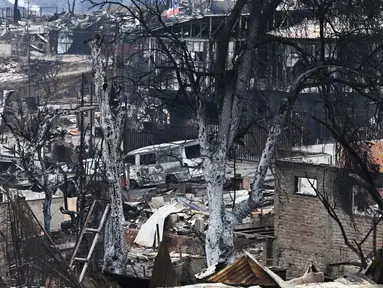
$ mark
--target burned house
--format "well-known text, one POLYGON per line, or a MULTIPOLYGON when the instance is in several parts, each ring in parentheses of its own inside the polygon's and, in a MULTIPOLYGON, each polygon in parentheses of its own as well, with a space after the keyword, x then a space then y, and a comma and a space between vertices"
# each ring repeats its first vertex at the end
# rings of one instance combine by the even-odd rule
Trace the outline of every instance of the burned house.
MULTIPOLYGON (((173 134, 182 134, 186 127, 195 125, 193 112, 189 111, 188 107, 194 104, 187 101, 180 94, 180 86, 173 71, 167 68, 172 65, 164 55, 163 51, 156 38, 164 36, 165 44, 170 38, 166 36, 169 31, 176 36, 186 45, 197 71, 209 70, 212 61, 208 52, 211 35, 215 33, 226 16, 222 13, 225 9, 217 7, 219 1, 212 1, 203 15, 197 13, 198 17, 190 17, 197 11, 188 14, 188 9, 181 1, 176 11, 169 9, 163 15, 167 27, 157 27, 153 29, 153 37, 148 39, 144 45, 151 55, 147 60, 148 71, 156 70, 150 81, 149 96, 160 99, 168 111, 169 127, 173 134)), ((249 93, 258 107, 251 107, 251 113, 256 111, 262 119, 270 118, 281 100, 287 93, 289 85, 297 73, 306 67, 302 67, 302 56, 289 46, 280 43, 284 40, 291 41, 301 47, 307 57, 317 58, 322 44, 320 40, 318 24, 311 20, 314 16, 309 9, 295 7, 286 17, 286 11, 278 10, 268 24, 268 36, 280 38, 283 40, 271 42, 260 48, 257 59, 261 64, 257 72, 257 79, 252 82, 252 86, 249 93)), ((291 116, 293 124, 286 138, 289 145, 305 145, 325 142, 331 139, 331 134, 316 119, 326 120, 325 107, 323 103, 323 97, 317 87, 311 87, 301 91, 291 116)), ((355 91, 339 86, 341 92, 336 99, 357 126, 371 130, 375 129, 370 121, 374 117, 380 121, 376 107, 355 91)), ((325 37, 325 59, 331 58, 343 63, 358 63, 357 55, 365 55, 369 53, 365 48, 355 45, 358 39, 351 39, 347 44, 337 45, 338 39, 330 33, 325 37)), ((233 29, 233 36, 228 48, 227 63, 227 69, 229 74, 231 60, 237 54, 245 40, 247 15, 245 12, 233 29)), ((208 107, 211 124, 217 124, 217 103, 211 102, 208 107)), ((262 143, 251 143, 247 149, 256 146, 263 147, 262 143)), ((266 135, 258 135, 254 138, 261 139, 266 135)), ((158 127, 154 127, 151 131, 158 132, 158 127)), ((169 43, 170 49, 175 49, 173 44, 169 43)), ((206 85, 212 83, 206 78, 206 85)), ((184 138, 191 133, 183 133, 184 138)), ((227 4, 231 1, 221 1, 227 4)))
MULTIPOLYGON (((196 5, 187 6, 187 1, 181 1, 176 11, 165 10, 163 15, 166 28, 159 24, 153 28, 152 37, 148 37, 141 45, 146 53, 142 59, 146 62, 139 66, 151 72, 148 81, 140 85, 138 95, 143 95, 144 90, 149 99, 157 99, 156 108, 151 112, 151 122, 146 123, 144 130, 155 135, 140 145, 132 145, 126 141, 125 148, 126 152, 140 147, 158 143, 169 142, 186 139, 193 139, 197 137, 198 132, 194 109, 196 105, 196 99, 181 96, 181 88, 176 78, 175 71, 168 68, 172 65, 164 54, 158 40, 164 41, 169 47, 169 51, 177 50, 166 35, 168 30, 185 43, 193 61, 196 70, 201 71, 209 70, 213 59, 208 59, 210 38, 219 28, 226 16, 223 12, 230 8, 230 1, 212 1, 203 7, 196 5), (176 12, 177 15, 169 15, 176 12)), ((246 32, 247 16, 242 15, 233 32, 233 38, 230 42, 227 63, 230 71, 230 64, 239 51, 246 32)), ((215 126, 218 120, 217 102, 211 101, 206 104, 208 111, 210 125, 215 126)), ((259 95, 257 87, 248 92, 254 97, 263 98, 252 102, 261 104, 256 109, 262 113, 266 111, 266 102, 261 99, 268 98, 259 95)), ((273 94, 278 100, 282 96, 280 91, 266 91, 266 95, 273 94)), ((207 87, 213 83, 207 76, 201 84, 207 87)), ((139 138, 134 135, 126 134, 126 139, 139 138)), ((252 150, 254 146, 261 147, 261 145, 248 145, 247 150, 252 150)), ((270 30, 272 30, 274 19, 270 19, 270 30)), ((259 140, 266 137, 264 132, 262 136, 257 135, 259 140)), ((124 56, 129 59, 128 55, 124 56)))
MULTIPOLYGON (((357 181, 351 175, 348 170, 332 165, 328 154, 314 154, 309 160, 303 157, 276 161, 275 212, 275 238, 273 254, 274 264, 288 269, 289 276, 295 277, 303 274, 306 267, 312 263, 322 271, 326 271, 330 275, 335 276, 350 269, 355 269, 360 260, 356 253, 346 245, 345 238, 339 224, 340 223, 349 242, 356 247, 355 243, 359 243, 365 239, 361 246, 365 257, 370 253, 382 247, 383 224, 379 223, 374 229, 374 223, 379 215, 370 207, 376 203, 372 202, 357 181), (320 199, 327 199, 327 203, 333 208, 339 223, 332 218, 328 210, 320 199)), ((381 182, 381 175, 377 182, 381 182)))

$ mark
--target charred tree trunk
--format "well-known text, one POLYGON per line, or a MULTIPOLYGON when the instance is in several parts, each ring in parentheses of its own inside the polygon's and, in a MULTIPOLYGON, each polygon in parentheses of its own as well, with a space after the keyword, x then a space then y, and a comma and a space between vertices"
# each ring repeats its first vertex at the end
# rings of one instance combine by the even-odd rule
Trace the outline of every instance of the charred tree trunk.
POLYGON ((282 100, 282 101, 272 124, 270 130, 265 147, 262 153, 255 175, 253 183, 253 187, 250 195, 247 201, 242 202, 241 205, 237 205, 233 212, 237 222, 241 222, 244 218, 261 205, 263 200, 263 186, 267 171, 271 168, 271 164, 277 144, 279 136, 280 136, 285 125, 285 121, 287 116, 291 110, 294 101, 290 101, 286 98, 282 100))
POLYGON ((206 248, 207 262, 209 266, 218 263, 227 261, 231 256, 234 248, 233 243, 233 224, 232 217, 228 214, 225 213, 225 207, 223 199, 223 187, 225 178, 226 150, 225 143, 221 143, 214 148, 214 152, 208 152, 211 148, 206 145, 206 143, 203 143, 202 148, 206 157, 204 161, 205 177, 207 185, 207 190, 209 213, 209 228, 206 235, 206 248))
POLYGON ((105 145, 102 151, 102 159, 105 171, 105 177, 108 183, 108 196, 111 203, 111 211, 106 226, 104 234, 104 261, 103 270, 117 274, 123 274, 125 269, 126 249, 124 234, 122 224, 124 220, 120 182, 120 176, 123 170, 121 155, 121 148, 124 119, 124 112, 118 104, 117 99, 109 99, 112 97, 112 87, 113 83, 107 83, 105 70, 107 69, 104 57, 101 50, 102 38, 98 35, 95 40, 89 42, 92 51, 92 55, 94 66, 94 74, 95 92, 98 102, 101 116, 100 119, 105 145))
MULTIPOLYGON (((205 178, 207 185, 207 191, 209 202, 209 228, 207 233, 206 250, 208 267, 223 262, 231 262, 234 248, 233 237, 234 226, 240 222, 263 203, 263 186, 267 171, 272 166, 272 161, 279 137, 285 127, 286 119, 289 114, 302 87, 303 81, 324 67, 318 66, 299 75, 293 82, 289 90, 288 96, 282 100, 270 128, 268 138, 255 174, 252 190, 247 200, 236 205, 233 211, 227 211, 224 206, 223 195, 223 184, 225 173, 227 150, 231 145, 233 137, 226 138, 225 135, 230 135, 230 131, 235 131, 236 127, 224 123, 220 123, 220 129, 218 139, 215 144, 211 141, 207 141, 208 135, 203 116, 204 114, 200 112, 199 121, 199 138, 201 145, 201 151, 204 158, 205 178), (222 129, 226 126, 226 131, 222 129)), ((234 110, 222 110, 222 116, 233 111, 234 110)), ((233 122, 229 118, 223 121, 228 121, 233 122)))
MULTIPOLYGON (((48 172, 45 165, 45 160, 43 154, 43 149, 44 145, 39 145, 36 149, 38 159, 41 166, 42 180, 42 187, 45 194, 45 200, 43 204, 44 229, 49 233, 51 229, 51 219, 52 217, 51 212, 51 208, 53 193, 53 189, 51 184, 49 180, 48 172)), ((33 162, 33 158, 32 156, 32 160, 33 162)))
POLYGON ((287 117, 290 113, 298 95, 303 86, 302 85, 306 79, 310 77, 322 69, 326 69, 326 67, 318 66, 306 71, 305 71, 295 78, 290 86, 288 94, 286 98, 283 98, 279 106, 277 113, 274 117, 273 121, 269 130, 269 133, 266 144, 257 167, 253 183, 253 186, 248 200, 243 202, 239 205, 237 205, 233 212, 236 222, 240 222, 255 209, 261 205, 263 200, 263 187, 267 171, 271 168, 272 160, 277 147, 278 140, 285 126, 287 117))
POLYGON ((51 227, 51 221, 52 217, 51 213, 52 195, 53 197, 52 193, 48 192, 50 193, 45 193, 45 200, 43 203, 43 208, 44 224, 44 228, 49 234, 51 227))
POLYGON ((207 191, 209 203, 209 228, 207 234, 206 248, 207 260, 209 266, 219 263, 231 261, 234 249, 233 236, 234 225, 239 222, 251 212, 239 217, 233 217, 233 213, 227 212, 224 206, 223 195, 223 185, 225 177, 227 153, 232 145, 238 129, 244 105, 244 98, 248 90, 254 63, 254 55, 257 44, 265 33, 264 25, 281 0, 270 0, 266 4, 261 1, 252 1, 250 6, 251 10, 249 18, 249 32, 247 38, 247 48, 240 57, 235 79, 231 79, 226 72, 226 62, 221 59, 227 59, 228 47, 232 28, 243 8, 245 1, 237 1, 218 39, 216 56, 214 68, 218 77, 216 81, 216 91, 219 95, 221 108, 219 120, 219 129, 214 141, 208 140, 205 124, 205 107, 200 107, 199 118, 199 137, 201 145, 201 151, 204 158, 205 178, 207 185, 207 191))
POLYGON ((70 12, 73 16, 74 14, 75 7, 76 1, 77 0, 73 0, 72 5, 70 12))
POLYGON ((199 118, 199 137, 201 149, 201 153, 204 159, 203 163, 205 174, 205 180, 207 184, 207 191, 209 215, 209 227, 206 236, 206 253, 208 266, 230 261, 233 255, 234 245, 233 240, 234 220, 231 213, 227 213, 223 198, 223 187, 225 178, 227 151, 227 141, 225 137, 217 141, 207 141, 208 137, 203 118, 199 118))
MULTIPOLYGON (((15 0, 14 4, 13 15, 13 21, 15 25, 19 23, 17 22, 21 19, 19 19, 18 6, 18 0, 15 0)), ((29 14, 29 11, 28 12, 29 14)))

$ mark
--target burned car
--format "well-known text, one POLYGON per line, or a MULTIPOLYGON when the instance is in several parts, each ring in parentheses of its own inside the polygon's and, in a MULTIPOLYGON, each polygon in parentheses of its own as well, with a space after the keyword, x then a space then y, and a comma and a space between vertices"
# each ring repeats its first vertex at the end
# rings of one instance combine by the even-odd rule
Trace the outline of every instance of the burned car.
POLYGON ((143 147, 129 152, 125 158, 125 162, 129 163, 129 171, 130 187, 135 188, 156 185, 166 183, 175 183, 184 182, 203 177, 202 164, 202 160, 199 153, 199 145, 198 140, 188 140, 154 145, 143 147))

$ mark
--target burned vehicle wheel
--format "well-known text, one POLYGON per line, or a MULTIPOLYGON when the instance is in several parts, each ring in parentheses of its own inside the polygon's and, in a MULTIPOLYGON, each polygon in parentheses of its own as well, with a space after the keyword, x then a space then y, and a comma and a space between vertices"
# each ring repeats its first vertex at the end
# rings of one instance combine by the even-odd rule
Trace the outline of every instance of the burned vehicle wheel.
POLYGON ((137 189, 135 188, 139 188, 139 187, 138 183, 134 180, 130 180, 130 188, 137 189))
POLYGON ((170 174, 172 175, 167 175, 165 181, 166 179, 166 183, 175 184, 179 183, 178 182, 178 179, 174 176, 176 175, 170 174))

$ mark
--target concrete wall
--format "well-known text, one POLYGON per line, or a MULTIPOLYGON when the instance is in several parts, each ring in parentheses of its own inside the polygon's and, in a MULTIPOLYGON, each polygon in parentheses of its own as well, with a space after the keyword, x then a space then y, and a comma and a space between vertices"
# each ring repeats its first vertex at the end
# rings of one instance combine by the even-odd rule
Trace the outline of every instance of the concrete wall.
MULTIPOLYGON (((344 195, 350 195, 352 186, 344 181, 345 177, 341 169, 324 165, 317 165, 277 161, 276 170, 275 219, 275 230, 276 240, 274 244, 274 264, 288 269, 288 277, 295 277, 303 275, 308 266, 312 263, 324 272, 328 268, 328 264, 346 261, 358 261, 358 256, 344 244, 344 239, 337 223, 329 216, 327 211, 317 197, 297 194, 295 186, 295 177, 305 177, 316 178, 318 184, 317 189, 322 193, 327 193, 332 201, 336 201, 336 211, 342 223, 350 241, 359 240, 365 236, 372 226, 373 217, 352 215, 346 212, 342 207, 341 201, 345 201, 344 195)), ((365 255, 372 251, 373 232, 362 247, 365 255)), ((383 231, 383 223, 377 227, 377 248, 382 247, 383 231)), ((327 271, 335 276, 343 267, 327 271)))
MULTIPOLYGON (((57 231, 61 229, 61 223, 66 220, 63 214, 60 212, 59 208, 64 205, 63 198, 59 197, 61 198, 53 198, 52 201, 51 212, 52 210, 51 231, 57 231)), ((43 223, 43 199, 38 199, 34 200, 31 200, 27 201, 27 202, 36 216, 40 223, 43 223)))
POLYGON ((12 45, 7 43, 0 43, 0 57, 8 57, 12 55, 12 45))

